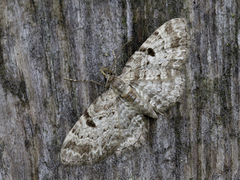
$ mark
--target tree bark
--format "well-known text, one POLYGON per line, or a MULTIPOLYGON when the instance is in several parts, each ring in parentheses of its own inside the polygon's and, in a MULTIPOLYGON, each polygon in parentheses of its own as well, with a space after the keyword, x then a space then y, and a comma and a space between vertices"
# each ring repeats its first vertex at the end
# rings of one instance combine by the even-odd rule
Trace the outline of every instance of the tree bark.
POLYGON ((58 1, 50 0, 39 1, 35 0, 8 1, 2 0, 0 4, 0 141, 0 180, 17 179, 180 179, 240 179, 240 136, 239 132, 240 126, 239 118, 240 84, 240 32, 239 28, 240 18, 239 10, 240 6, 238 0, 227 1, 167 0, 135 1, 65 0, 58 1), (132 151, 120 157, 110 156, 102 162, 91 166, 68 166, 61 164, 59 155, 62 143, 68 132, 89 105, 106 89, 93 83, 81 82, 75 83, 64 80, 64 77, 81 80, 93 80, 104 84, 104 78, 98 70, 102 67, 110 67, 114 61, 112 50, 117 54, 123 45, 133 36, 133 42, 123 49, 120 57, 117 61, 117 73, 120 73, 131 54, 161 25, 168 20, 184 16, 188 22, 191 43, 189 58, 185 65, 186 83, 185 92, 179 103, 167 111, 166 115, 150 121, 148 143, 137 151, 132 151))

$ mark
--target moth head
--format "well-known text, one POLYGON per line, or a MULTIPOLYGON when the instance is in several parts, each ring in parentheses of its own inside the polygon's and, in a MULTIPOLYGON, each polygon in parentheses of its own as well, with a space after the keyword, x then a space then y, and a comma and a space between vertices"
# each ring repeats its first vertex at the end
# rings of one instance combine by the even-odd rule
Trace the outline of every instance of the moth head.
POLYGON ((106 83, 106 87, 109 87, 110 84, 108 83, 112 81, 113 77, 115 74, 114 72, 106 68, 101 68, 100 70, 105 77, 107 81, 106 83))

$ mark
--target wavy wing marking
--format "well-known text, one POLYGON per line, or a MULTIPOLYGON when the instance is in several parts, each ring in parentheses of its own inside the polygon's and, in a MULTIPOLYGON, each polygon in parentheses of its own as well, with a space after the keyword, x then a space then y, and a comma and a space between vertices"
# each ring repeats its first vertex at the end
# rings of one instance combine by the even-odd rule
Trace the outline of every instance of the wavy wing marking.
POLYGON ((61 159, 64 164, 76 165, 81 165, 90 164, 101 161, 103 159, 114 152, 118 153, 130 146, 134 145, 138 141, 140 142, 139 138, 142 140, 144 139, 139 137, 147 131, 146 130, 142 115, 136 112, 134 108, 130 105, 129 105, 120 98, 110 89, 109 89, 94 101, 80 118, 71 130, 67 136, 62 146, 61 153, 61 159))
POLYGON ((151 104, 157 112, 163 112, 176 102, 183 91, 184 85, 184 75, 182 71, 182 68, 188 56, 188 38, 187 25, 185 19, 177 18, 178 19, 173 19, 167 22, 155 31, 142 45, 139 50, 134 53, 126 64, 122 74, 120 77, 127 83, 133 86, 140 92, 145 95, 149 96, 151 104))
POLYGON ((112 152, 119 142, 119 134, 118 113, 116 103, 116 94, 110 89, 104 93, 100 96, 94 101, 80 118, 71 130, 67 136, 62 146, 61 153, 61 159, 64 164, 70 164, 72 165, 77 164, 81 165, 86 164, 91 164, 100 160, 112 152))
POLYGON ((185 19, 177 18, 178 19, 173 19, 167 22, 157 29, 142 45, 139 50, 134 53, 126 64, 121 75, 121 76, 126 82, 130 82, 132 80, 144 79, 145 80, 160 80, 162 75, 160 74, 159 69, 163 69, 174 71, 176 71, 180 69, 186 58, 188 46, 188 38, 187 27, 185 19))

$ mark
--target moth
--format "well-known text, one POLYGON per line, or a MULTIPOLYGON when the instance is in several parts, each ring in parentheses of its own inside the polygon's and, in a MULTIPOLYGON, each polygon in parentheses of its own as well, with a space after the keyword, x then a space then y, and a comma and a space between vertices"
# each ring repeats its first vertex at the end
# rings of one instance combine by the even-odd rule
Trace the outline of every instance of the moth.
POLYGON ((120 76, 113 75, 108 71, 102 71, 105 75, 109 89, 96 99, 83 114, 68 134, 63 143, 60 156, 63 164, 74 165, 85 165, 99 162, 107 156, 124 150, 131 146, 138 147, 145 139, 143 135, 148 131, 144 122, 147 116, 153 118, 157 118, 159 114, 164 112, 176 103, 183 92, 185 82, 184 79, 183 66, 188 54, 188 36, 186 19, 178 18, 167 22, 157 29, 141 46, 130 58, 126 64, 120 76))

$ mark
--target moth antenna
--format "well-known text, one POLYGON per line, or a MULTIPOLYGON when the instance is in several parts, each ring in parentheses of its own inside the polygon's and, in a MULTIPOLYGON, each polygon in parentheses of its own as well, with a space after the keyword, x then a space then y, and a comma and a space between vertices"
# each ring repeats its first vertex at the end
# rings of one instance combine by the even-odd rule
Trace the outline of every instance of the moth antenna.
POLYGON ((110 69, 111 70, 112 70, 114 65, 115 65, 115 71, 116 69, 116 61, 123 49, 127 44, 131 42, 133 37, 131 37, 129 41, 124 44, 121 49, 118 53, 116 57, 114 51, 113 52, 114 58, 115 60, 110 69))
POLYGON ((117 58, 114 52, 114 50, 112 51, 114 58, 114 71, 116 75, 116 62, 117 58))
POLYGON ((79 81, 84 82, 89 82, 97 84, 101 86, 106 87, 106 86, 98 82, 91 80, 79 80, 67 78, 63 78, 66 80, 74 82, 81 82, 79 81))

